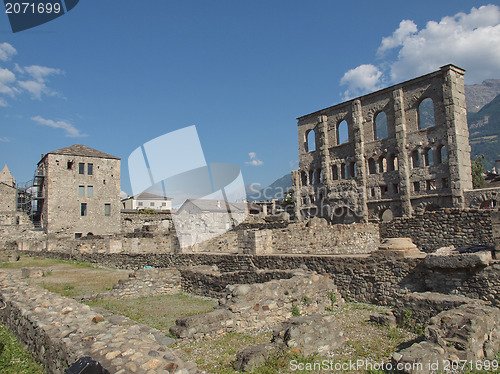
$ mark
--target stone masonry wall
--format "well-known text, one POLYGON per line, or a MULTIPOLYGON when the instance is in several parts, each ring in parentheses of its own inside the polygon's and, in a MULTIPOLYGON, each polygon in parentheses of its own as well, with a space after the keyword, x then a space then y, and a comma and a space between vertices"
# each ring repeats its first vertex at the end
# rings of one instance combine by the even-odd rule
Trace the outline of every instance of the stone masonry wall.
POLYGON ((33 286, 11 274, 0 272, 0 298, 2 307, 0 311, 0 320, 32 353, 48 372, 55 374, 63 374, 65 369, 83 356, 89 356, 100 363, 112 373, 119 374, 132 373, 179 373, 196 373, 197 369, 195 364, 185 362, 178 358, 175 353, 163 344, 172 341, 159 331, 136 323, 127 318, 117 315, 103 316, 89 306, 78 303, 74 300, 51 293, 39 287, 33 286))
MULTIPOLYGON (((221 273, 254 270, 258 269, 279 270, 295 269, 305 267, 320 274, 328 274, 337 286, 344 299, 383 305, 394 305, 397 299, 409 292, 423 292, 427 291, 449 293, 485 300, 500 307, 500 265, 496 260, 490 265, 463 267, 459 269, 432 267, 426 266, 421 258, 413 258, 359 255, 355 256, 336 256, 274 255, 265 256, 253 255, 195 254, 139 254, 133 255, 92 253, 94 254, 77 254, 73 259, 109 266, 131 269, 139 269, 145 266, 162 267, 180 267, 200 265, 216 265, 221 273)), ((69 259, 69 254, 57 252, 25 252, 26 254, 41 255, 52 258, 69 259)))
POLYGON ((432 252, 441 247, 450 246, 460 247, 474 245, 494 246, 491 221, 491 211, 470 209, 466 210, 450 209, 442 209, 437 211, 429 211, 422 214, 411 217, 401 218, 396 218, 389 222, 383 222, 379 225, 381 238, 402 237, 407 237, 411 238, 418 248, 426 252, 432 252))

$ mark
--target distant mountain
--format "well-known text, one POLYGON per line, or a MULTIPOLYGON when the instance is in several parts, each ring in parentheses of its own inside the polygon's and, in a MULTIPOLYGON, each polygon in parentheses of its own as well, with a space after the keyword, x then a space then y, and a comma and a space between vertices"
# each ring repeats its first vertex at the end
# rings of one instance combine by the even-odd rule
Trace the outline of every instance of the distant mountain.
POLYGON ((484 164, 486 169, 490 169, 494 166, 495 160, 500 159, 500 94, 483 107, 476 113, 472 112, 468 112, 469 139, 471 146, 471 159, 473 160, 482 153, 485 157, 484 164))
POLYGON ((469 113, 473 113, 477 112, 487 104, 493 100, 496 96, 500 94, 500 79, 490 79, 484 81, 480 84, 470 85, 466 85, 465 88, 466 99, 467 109, 469 113))
POLYGON ((292 182, 291 173, 289 173, 278 179, 268 186, 264 188, 260 188, 254 185, 246 185, 247 197, 248 201, 252 201, 269 200, 276 199, 280 200, 284 198, 286 193, 292 186, 292 182))

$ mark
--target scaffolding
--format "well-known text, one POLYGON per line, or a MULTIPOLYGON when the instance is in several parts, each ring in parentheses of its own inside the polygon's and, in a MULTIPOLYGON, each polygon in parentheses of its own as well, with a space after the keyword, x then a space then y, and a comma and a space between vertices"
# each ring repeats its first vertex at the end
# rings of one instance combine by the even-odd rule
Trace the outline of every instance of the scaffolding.
POLYGON ((18 211, 26 213, 29 218, 32 222, 35 228, 42 228, 42 224, 41 220, 42 210, 45 200, 45 192, 43 187, 44 185, 45 173, 42 168, 38 168, 35 172, 32 180, 21 184, 16 185, 17 193, 17 203, 16 207, 18 211))

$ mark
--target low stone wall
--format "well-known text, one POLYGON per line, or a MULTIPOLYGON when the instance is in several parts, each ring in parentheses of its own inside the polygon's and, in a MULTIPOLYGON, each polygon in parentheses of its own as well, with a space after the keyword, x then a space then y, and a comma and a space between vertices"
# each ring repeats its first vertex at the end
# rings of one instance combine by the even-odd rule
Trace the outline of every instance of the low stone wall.
POLYGON ((494 245, 492 232, 491 215, 491 210, 470 209, 466 210, 450 209, 440 209, 442 210, 425 212, 423 214, 405 218, 395 218, 389 222, 383 222, 379 224, 381 238, 402 237, 407 237, 411 238, 418 248, 426 252, 433 252, 441 247, 452 246, 459 247, 468 246, 472 244, 477 244, 490 246, 494 245))
POLYGON ((225 292, 226 286, 236 284, 247 284, 264 283, 276 279, 287 279, 292 277, 293 273, 289 271, 273 270, 265 270, 241 271, 222 273, 211 271, 201 271, 197 269, 187 269, 181 270, 182 291, 202 296, 206 296, 214 298, 221 298, 225 292))
POLYGON ((83 356, 89 356, 103 365, 106 369, 115 374, 136 373, 194 373, 198 372, 195 364, 184 362, 171 350, 164 345, 172 341, 159 331, 117 315, 104 316, 88 306, 49 292, 39 287, 33 286, 11 274, 0 271, 0 320, 27 348, 49 373, 63 374, 65 369, 83 356))
POLYGON ((172 218, 170 213, 157 212, 156 214, 147 214, 136 212, 121 212, 121 227, 123 233, 138 232, 147 232, 159 234, 167 234, 173 230, 172 218))
MULTIPOLYGON (((70 258, 77 260, 100 264, 106 266, 130 269, 140 269, 146 266, 161 268, 174 267, 178 268, 201 265, 216 265, 221 273, 255 270, 289 270, 303 267, 321 274, 328 274, 334 281, 345 300, 350 300, 385 305, 394 305, 397 299, 408 292, 422 292, 429 291, 455 294, 473 298, 479 298, 500 307, 500 261, 494 261, 489 265, 455 268, 429 266, 419 257, 402 257, 373 255, 341 256, 270 255, 266 256, 250 255, 200 254, 101 254, 97 253, 87 254, 82 253, 70 258)), ((51 258, 70 259, 68 253, 54 252, 25 252, 26 254, 39 255, 51 258)))
POLYGON ((87 300, 105 298, 119 299, 169 295, 176 294, 181 292, 181 276, 180 271, 174 268, 166 269, 156 269, 143 269, 130 273, 128 279, 121 280, 114 286, 112 290, 84 296, 80 300, 87 300))

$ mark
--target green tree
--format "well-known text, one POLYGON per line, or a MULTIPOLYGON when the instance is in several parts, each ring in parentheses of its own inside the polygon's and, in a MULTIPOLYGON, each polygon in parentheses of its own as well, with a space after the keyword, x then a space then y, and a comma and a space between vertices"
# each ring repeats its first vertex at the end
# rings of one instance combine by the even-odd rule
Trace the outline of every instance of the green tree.
POLYGON ((485 156, 481 154, 472 162, 472 177, 473 187, 474 189, 481 188, 483 187, 485 183, 484 174, 484 168, 483 161, 485 157, 485 156))

